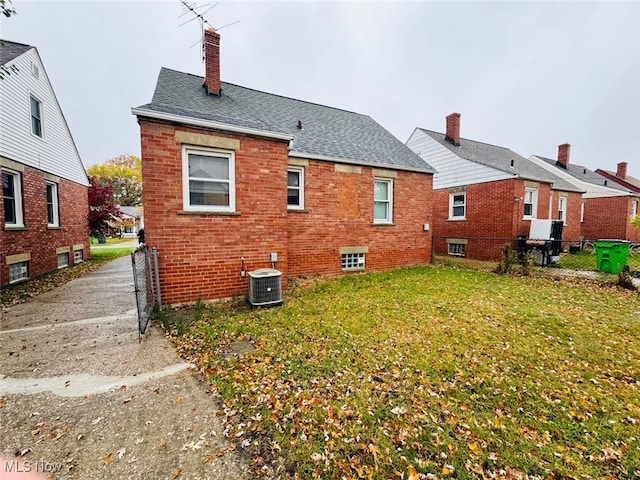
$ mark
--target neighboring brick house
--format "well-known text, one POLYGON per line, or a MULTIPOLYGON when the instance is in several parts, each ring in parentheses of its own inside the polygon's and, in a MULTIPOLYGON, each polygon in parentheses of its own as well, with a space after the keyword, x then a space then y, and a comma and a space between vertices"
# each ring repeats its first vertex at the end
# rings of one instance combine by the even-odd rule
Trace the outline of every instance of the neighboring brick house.
POLYGON ((640 193, 640 179, 627 174, 627 169, 628 165, 627 162, 618 162, 616 172, 600 169, 596 169, 595 172, 608 179, 611 180, 633 192, 640 193))
POLYGON ((0 287, 5 287, 62 267, 79 262, 88 256, 88 180, 76 147, 39 55, 35 47, 5 40, 0 47, 0 63, 4 66, 0 92, 0 169, 2 173, 3 201, 0 205, 0 217, 3 221, 0 237, 0 287))
POLYGON ((159 250, 159 269, 163 300, 173 304, 245 295, 248 290, 247 271, 274 266, 283 273, 283 289, 290 277, 358 271, 375 271, 430 262, 431 243, 430 231, 433 169, 368 116, 249 89, 220 81, 219 35, 212 30, 205 31, 206 78, 162 68, 151 103, 133 109, 141 129, 143 193, 146 244, 159 250), (277 261, 272 263, 272 254, 277 254, 277 261))
MULTIPOLYGON (((640 199, 640 193, 626 186, 621 182, 609 178, 580 165, 570 163, 570 144, 563 144, 558 146, 558 156, 556 160, 536 155, 529 159, 548 171, 559 176, 576 187, 586 190, 583 196, 581 210, 581 224, 580 235, 586 240, 609 239, 621 239, 633 241, 640 241, 640 232, 630 225, 630 220, 638 211, 638 206, 640 199)), ((620 171, 626 174, 626 167, 620 171)))
POLYGON ((440 133, 416 127, 406 144, 437 170, 434 179, 434 197, 433 220, 434 249, 435 253, 489 260, 499 259, 504 245, 510 243, 520 235, 529 236, 531 219, 563 219, 565 224, 562 237, 564 241, 578 240, 580 208, 582 190, 547 172, 530 161, 507 148, 474 141, 460 137, 460 113, 452 113, 446 117, 446 133, 440 133))

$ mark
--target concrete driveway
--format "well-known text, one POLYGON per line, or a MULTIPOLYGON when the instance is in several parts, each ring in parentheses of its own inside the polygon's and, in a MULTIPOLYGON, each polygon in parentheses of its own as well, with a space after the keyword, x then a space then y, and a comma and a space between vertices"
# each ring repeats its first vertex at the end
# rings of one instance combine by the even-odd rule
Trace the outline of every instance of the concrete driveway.
POLYGON ((151 325, 139 344, 131 262, 127 255, 93 272, 24 303, 2 310, 0 325, 0 455, 0 478, 19 472, 43 472, 44 478, 97 479, 247 479, 248 464, 224 436, 217 412, 221 408, 217 398, 207 393, 207 386, 174 351, 158 326, 151 325))

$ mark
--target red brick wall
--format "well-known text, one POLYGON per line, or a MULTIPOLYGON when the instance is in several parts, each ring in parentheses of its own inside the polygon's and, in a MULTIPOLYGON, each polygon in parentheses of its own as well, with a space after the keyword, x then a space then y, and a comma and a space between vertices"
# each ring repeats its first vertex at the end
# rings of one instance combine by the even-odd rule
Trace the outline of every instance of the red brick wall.
MULTIPOLYGON (((9 270, 6 260, 7 256, 29 253, 28 274, 30 278, 58 269, 56 249, 60 247, 70 247, 69 265, 73 264, 73 245, 83 244, 83 258, 88 258, 89 254, 88 238, 89 234, 88 223, 88 202, 87 187, 75 183, 61 178, 58 184, 59 216, 60 228, 51 228, 47 227, 46 181, 44 172, 25 166, 22 175, 22 189, 23 211, 25 228, 16 230, 4 229, 0 230, 0 286, 6 286, 9 282, 9 270)), ((0 201, 0 217, 4 226, 4 203, 0 201)))
POLYGON ((365 255, 365 271, 376 271, 430 262, 431 249, 431 233, 423 230, 424 223, 431 224, 432 186, 432 175, 396 171, 397 176, 393 181, 393 225, 373 225, 373 199, 374 175, 373 168, 361 167, 358 173, 336 172, 335 163, 311 161, 305 169, 305 212, 290 211, 288 226, 289 272, 291 276, 307 276, 317 274, 338 274, 342 272, 340 247, 368 246, 368 251, 365 255))
POLYGON ((237 138, 241 141, 240 150, 235 153, 236 195, 236 210, 240 215, 206 214, 181 214, 183 207, 182 180, 182 145, 174 139, 175 126, 140 120, 142 149, 143 199, 145 210, 145 241, 149 246, 158 248, 160 277, 163 301, 174 304, 244 295, 248 290, 248 276, 240 278, 241 256, 245 258, 245 271, 270 267, 270 253, 278 252, 277 269, 283 272, 283 288, 286 288, 287 269, 287 143, 245 136, 232 136, 218 132, 210 132, 180 127, 180 131, 213 135, 228 138, 237 138))
POLYGON ((270 267, 270 253, 278 252, 277 269, 283 273, 283 288, 287 288, 287 277, 341 272, 340 246, 368 246, 366 270, 371 271, 429 262, 430 256, 430 233, 423 232, 423 224, 431 222, 431 175, 398 172, 394 184, 394 226, 373 226, 373 170, 363 167, 360 174, 338 173, 333 163, 311 161, 305 171, 305 212, 287 212, 287 168, 288 150, 286 142, 179 127, 180 131, 240 139, 240 147, 235 156, 236 182, 236 209, 241 215, 216 215, 182 214, 182 145, 175 141, 175 126, 141 119, 139 123, 141 130, 145 217, 145 240, 148 245, 159 249, 159 267, 163 300, 172 304, 245 295, 248 290, 248 277, 240 278, 241 256, 245 258, 245 271, 270 267))
POLYGON ((580 219, 581 212, 582 194, 573 192, 564 192, 552 191, 552 219, 557 219, 558 213, 558 206, 559 198, 561 194, 567 198, 566 217, 566 221, 563 230, 562 238, 563 240, 563 246, 566 250, 571 241, 576 241, 580 240, 581 230, 581 224, 580 219))
MULTIPOLYGON (((519 234, 528 236, 531 222, 523 219, 523 201, 526 183, 520 179, 508 179, 498 181, 469 185, 466 189, 466 220, 449 220, 449 189, 439 189, 434 192, 434 251, 438 254, 447 255, 447 238, 467 239, 465 253, 468 258, 484 260, 499 260, 502 256, 501 250, 507 242, 515 247, 515 240, 519 234), (514 197, 520 197, 520 202, 515 201, 514 197)), ((537 218, 546 219, 549 212, 550 188, 549 184, 539 184, 538 191, 537 218)))
POLYGON ((631 212, 631 198, 627 196, 614 197, 590 198, 585 200, 584 215, 584 221, 582 224, 581 234, 584 238, 589 240, 606 239, 624 239, 634 241, 640 241, 640 233, 629 224, 631 212))

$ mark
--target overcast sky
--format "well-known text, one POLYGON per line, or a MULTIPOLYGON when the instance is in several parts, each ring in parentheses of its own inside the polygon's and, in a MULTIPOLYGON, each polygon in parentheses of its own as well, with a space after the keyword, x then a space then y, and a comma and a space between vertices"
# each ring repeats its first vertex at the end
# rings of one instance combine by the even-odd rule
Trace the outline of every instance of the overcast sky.
MULTIPOLYGON (((210 24, 221 29, 221 68, 223 81, 277 94, 367 114, 405 143, 416 126, 443 132, 447 113, 461 112, 461 137, 507 147, 526 157, 535 154, 556 158, 558 144, 570 142, 572 163, 615 171, 617 162, 628 161, 630 174, 640 178, 640 2, 496 2, 360 1, 324 2, 222 1, 204 15, 210 24)), ((124 153, 140 155, 139 130, 130 108, 150 102, 161 66, 203 76, 200 24, 184 13, 180 1, 78 1, 74 2, 13 0, 17 15, 0 21, 0 37, 37 47, 86 167, 124 153)), ((203 0, 196 5, 214 5, 203 0)))

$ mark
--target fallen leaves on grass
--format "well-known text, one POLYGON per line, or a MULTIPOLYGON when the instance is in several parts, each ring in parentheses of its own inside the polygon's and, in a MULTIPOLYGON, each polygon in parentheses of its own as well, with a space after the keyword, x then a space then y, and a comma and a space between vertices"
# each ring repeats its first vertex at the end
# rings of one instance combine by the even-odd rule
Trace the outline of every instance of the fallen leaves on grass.
MULTIPOLYGON (((290 478, 497 478, 501 479, 598 477, 639 470, 639 441, 628 418, 638 417, 639 298, 619 290, 562 280, 508 278, 454 269, 428 268, 326 280, 300 291, 277 310, 249 311, 242 307, 216 307, 205 312, 199 320, 181 321, 182 335, 173 337, 179 351, 208 376, 225 403, 219 414, 225 423, 224 434, 277 471, 285 471, 290 478), (234 341, 249 339, 257 350, 235 358, 222 355, 234 341)), ((262 469, 254 465, 254 474, 261 475, 262 469)))

